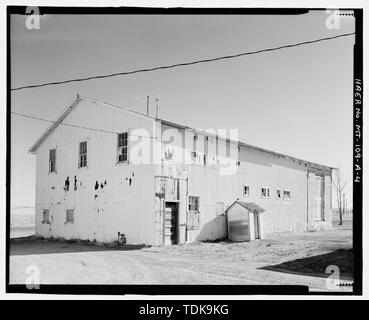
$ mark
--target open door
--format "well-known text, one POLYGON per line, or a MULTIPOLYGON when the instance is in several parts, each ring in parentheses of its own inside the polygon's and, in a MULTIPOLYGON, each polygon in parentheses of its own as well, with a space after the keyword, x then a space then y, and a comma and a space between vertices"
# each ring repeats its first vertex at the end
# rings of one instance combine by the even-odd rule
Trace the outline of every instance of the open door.
POLYGON ((254 212, 254 229, 255 239, 260 239, 260 219, 259 212, 255 211, 254 212))
POLYGON ((320 176, 316 176, 316 220, 320 221, 323 220, 324 220, 324 177, 320 176))
POLYGON ((178 203, 174 202, 166 202, 165 206, 164 227, 164 245, 167 245, 178 244, 178 203))

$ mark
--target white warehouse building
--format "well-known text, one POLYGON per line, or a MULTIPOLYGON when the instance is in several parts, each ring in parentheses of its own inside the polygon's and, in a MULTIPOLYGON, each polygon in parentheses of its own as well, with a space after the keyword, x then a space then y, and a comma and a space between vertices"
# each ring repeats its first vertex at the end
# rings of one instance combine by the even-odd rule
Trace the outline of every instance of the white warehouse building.
POLYGON ((272 233, 330 229, 332 225, 332 168, 246 144, 215 133, 198 130, 141 113, 77 95, 75 99, 30 148, 30 152, 36 154, 36 234, 48 238, 81 239, 102 242, 116 241, 119 233, 125 235, 128 244, 163 245, 226 238, 231 231, 227 222, 227 213, 235 210, 232 220, 233 227, 245 222, 236 215, 242 215, 243 208, 262 208, 257 215, 250 214, 248 221, 250 233, 245 239, 265 238, 272 233))

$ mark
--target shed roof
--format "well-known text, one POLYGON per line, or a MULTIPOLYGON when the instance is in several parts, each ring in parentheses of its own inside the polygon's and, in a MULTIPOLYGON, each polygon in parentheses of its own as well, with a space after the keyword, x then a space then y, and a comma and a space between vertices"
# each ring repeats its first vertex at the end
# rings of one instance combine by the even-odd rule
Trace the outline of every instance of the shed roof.
POLYGON ((255 211, 259 212, 263 212, 266 210, 264 209, 255 203, 253 202, 246 202, 237 200, 233 202, 226 210, 227 211, 237 203, 249 211, 253 212, 255 211))

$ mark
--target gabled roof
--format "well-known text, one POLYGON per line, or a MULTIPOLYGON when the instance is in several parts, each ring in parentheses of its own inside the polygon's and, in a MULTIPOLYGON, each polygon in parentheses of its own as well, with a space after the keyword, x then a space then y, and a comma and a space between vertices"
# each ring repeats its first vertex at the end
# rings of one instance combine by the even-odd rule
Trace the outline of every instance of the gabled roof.
POLYGON ((95 99, 83 96, 82 96, 77 93, 76 97, 70 105, 68 105, 52 124, 48 127, 40 137, 30 148, 27 152, 35 153, 38 148, 46 139, 56 128, 71 112, 78 104, 82 100, 95 102, 108 107, 118 108, 119 110, 135 114, 139 116, 147 117, 155 119, 154 117, 126 108, 122 107, 118 107, 108 103, 99 101, 95 99))
POLYGON ((264 209, 255 203, 253 202, 245 202, 237 200, 236 200, 225 210, 226 212, 232 207, 236 204, 238 204, 240 205, 249 211, 253 212, 255 211, 259 212, 263 212, 266 210, 264 209))
POLYGON ((50 125, 40 137, 30 148, 27 152, 34 153, 37 149, 43 142, 54 130, 68 115, 74 108, 78 103, 80 101, 80 97, 78 93, 76 97, 74 100, 70 105, 66 107, 56 120, 50 125))
POLYGON ((68 115, 76 106, 81 100, 91 101, 109 107, 117 108, 123 111, 135 114, 139 116, 161 121, 162 124, 178 128, 191 130, 197 133, 215 137, 236 143, 240 146, 250 148, 255 150, 273 155, 279 158, 284 158, 292 160, 301 162, 305 164, 305 166, 320 170, 320 168, 331 170, 336 168, 316 163, 291 156, 277 152, 262 148, 247 144, 239 141, 235 141, 216 135, 210 133, 205 131, 192 128, 187 126, 151 116, 125 107, 119 107, 109 103, 99 101, 95 99, 83 96, 77 95, 75 99, 62 113, 46 130, 37 141, 33 144, 29 150, 30 153, 34 153, 37 149, 43 142, 55 129, 68 115))

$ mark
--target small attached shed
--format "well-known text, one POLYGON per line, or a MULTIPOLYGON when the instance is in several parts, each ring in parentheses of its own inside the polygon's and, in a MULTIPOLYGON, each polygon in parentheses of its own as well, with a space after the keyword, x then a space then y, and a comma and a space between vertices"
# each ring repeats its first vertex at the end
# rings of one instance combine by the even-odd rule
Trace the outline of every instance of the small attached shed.
POLYGON ((264 239, 263 224, 263 217, 265 210, 256 204, 252 202, 245 202, 237 200, 226 209, 227 222, 228 232, 228 239, 232 241, 236 241, 240 242, 245 241, 251 241, 257 239, 264 239))

